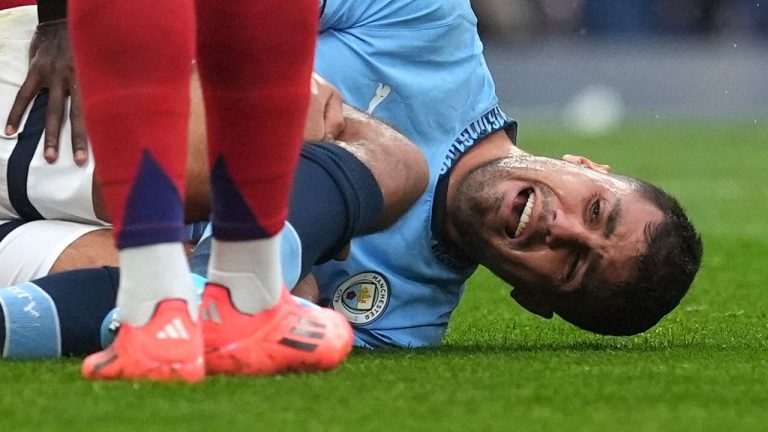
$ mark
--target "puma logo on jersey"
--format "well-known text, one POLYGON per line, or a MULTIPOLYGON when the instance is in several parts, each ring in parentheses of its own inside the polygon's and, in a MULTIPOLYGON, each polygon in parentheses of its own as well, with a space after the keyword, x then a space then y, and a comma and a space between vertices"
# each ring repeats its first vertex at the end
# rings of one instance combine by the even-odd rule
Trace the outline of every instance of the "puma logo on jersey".
POLYGON ((377 106, 390 94, 391 90, 390 86, 382 83, 378 83, 374 96, 369 103, 368 109, 366 111, 369 115, 373 113, 377 106))
POLYGON ((186 340, 191 339, 183 324, 179 318, 174 318, 171 322, 165 325, 156 335, 157 339, 182 339, 186 340))

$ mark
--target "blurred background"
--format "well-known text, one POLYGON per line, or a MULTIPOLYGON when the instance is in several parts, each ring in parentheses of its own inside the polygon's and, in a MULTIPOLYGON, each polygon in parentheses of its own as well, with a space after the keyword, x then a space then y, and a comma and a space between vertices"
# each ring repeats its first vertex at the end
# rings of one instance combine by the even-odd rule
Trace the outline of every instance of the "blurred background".
POLYGON ((521 120, 562 121, 585 134, 598 134, 611 130, 624 121, 636 119, 659 120, 736 120, 759 124, 768 122, 768 0, 471 0, 477 16, 489 66, 494 75, 502 104, 510 114, 521 120))

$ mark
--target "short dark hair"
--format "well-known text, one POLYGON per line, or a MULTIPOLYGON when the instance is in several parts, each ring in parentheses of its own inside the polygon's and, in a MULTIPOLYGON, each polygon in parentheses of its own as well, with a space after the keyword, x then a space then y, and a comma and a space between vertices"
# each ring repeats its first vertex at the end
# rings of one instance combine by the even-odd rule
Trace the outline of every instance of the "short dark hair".
POLYGON ((700 267, 703 250, 702 241, 680 204, 671 196, 659 188, 639 179, 630 179, 637 185, 639 194, 663 213, 662 222, 646 228, 647 250, 636 258, 637 265, 632 279, 612 286, 599 285, 599 281, 586 284, 575 292, 563 294, 558 300, 555 312, 565 320, 585 330, 605 335, 626 336, 637 334, 650 329, 677 306, 688 291, 700 267))

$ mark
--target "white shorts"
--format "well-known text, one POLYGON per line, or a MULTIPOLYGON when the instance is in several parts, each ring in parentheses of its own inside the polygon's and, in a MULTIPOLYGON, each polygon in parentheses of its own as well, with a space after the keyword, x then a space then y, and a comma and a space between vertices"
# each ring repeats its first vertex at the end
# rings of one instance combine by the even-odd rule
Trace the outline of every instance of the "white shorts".
MULTIPOLYGON (((40 220, 21 224, 8 233, 0 242, 0 287, 6 287, 33 280, 47 275, 55 262, 64 250, 77 239, 88 233, 105 227, 95 225, 72 222, 51 220, 40 220)), ((0 231, 6 230, 12 226, 13 221, 1 221, 0 226, 0 231)))
MULTIPOLYGON (((78 167, 73 160, 71 144, 71 131, 68 115, 64 116, 60 140, 58 161, 53 164, 47 163, 43 156, 43 149, 45 109, 45 96, 39 96, 23 116, 19 133, 9 136, 4 134, 4 126, 0 130, 0 220, 24 220, 51 219, 90 223, 103 224, 95 215, 92 200, 92 189, 94 166, 91 159, 84 167, 78 167)), ((18 90, 25 79, 28 67, 28 48, 37 23, 36 6, 14 8, 0 11, 0 124, 4 125, 18 90)), ((65 113, 70 111, 66 106, 65 113)))

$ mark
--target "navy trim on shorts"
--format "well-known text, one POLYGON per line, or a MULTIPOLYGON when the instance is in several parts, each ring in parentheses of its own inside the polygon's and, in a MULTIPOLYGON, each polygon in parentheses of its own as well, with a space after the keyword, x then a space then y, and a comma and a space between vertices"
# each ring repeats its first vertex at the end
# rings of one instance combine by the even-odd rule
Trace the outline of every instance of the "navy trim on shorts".
POLYGON ((45 119, 48 97, 48 92, 43 92, 36 97, 22 132, 18 136, 17 142, 9 158, 7 168, 7 180, 9 201, 22 220, 29 221, 44 219, 31 202, 28 195, 27 186, 30 165, 36 149, 44 130, 45 119))
POLYGON ((7 236, 14 230, 25 223, 25 221, 19 220, 13 220, 8 222, 0 224, 0 242, 2 242, 6 236, 7 236))

